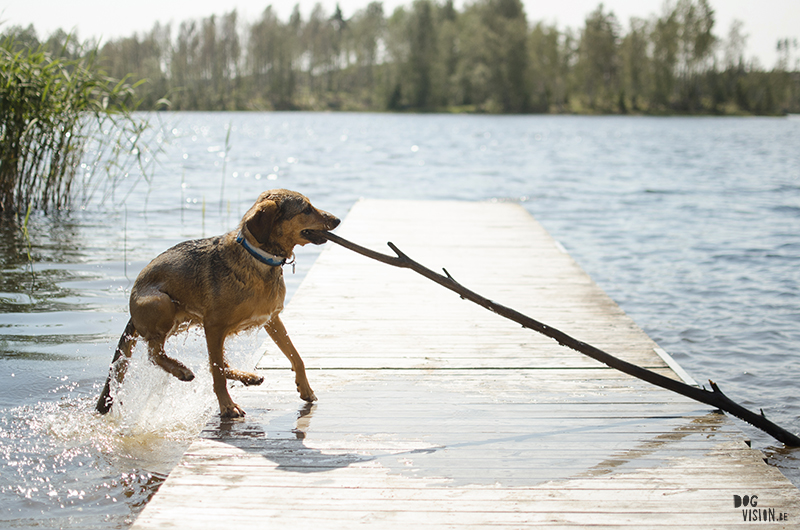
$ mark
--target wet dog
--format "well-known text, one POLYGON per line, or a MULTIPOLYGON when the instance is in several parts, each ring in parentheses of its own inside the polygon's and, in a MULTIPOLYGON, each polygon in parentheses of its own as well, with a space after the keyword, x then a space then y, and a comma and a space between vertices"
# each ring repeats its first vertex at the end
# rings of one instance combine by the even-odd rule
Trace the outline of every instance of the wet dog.
POLYGON ((306 377, 303 361, 292 343, 280 318, 286 291, 281 267, 292 257, 295 245, 320 244, 325 241, 314 236, 312 230, 333 230, 341 221, 332 215, 316 208, 301 194, 286 190, 271 190, 263 193, 243 217, 236 230, 220 236, 180 243, 158 256, 141 271, 132 288, 130 300, 130 319, 116 349, 106 382, 95 409, 104 414, 110 410, 113 400, 110 391, 112 380, 122 383, 136 339, 140 337, 146 341, 150 360, 182 381, 192 381, 194 373, 179 361, 165 355, 164 344, 168 337, 195 324, 204 328, 214 389, 222 417, 241 417, 246 413, 230 398, 226 379, 241 381, 246 385, 260 385, 264 379, 259 375, 230 368, 224 357, 224 342, 229 335, 262 325, 291 363, 300 397, 309 403, 317 400, 306 377))

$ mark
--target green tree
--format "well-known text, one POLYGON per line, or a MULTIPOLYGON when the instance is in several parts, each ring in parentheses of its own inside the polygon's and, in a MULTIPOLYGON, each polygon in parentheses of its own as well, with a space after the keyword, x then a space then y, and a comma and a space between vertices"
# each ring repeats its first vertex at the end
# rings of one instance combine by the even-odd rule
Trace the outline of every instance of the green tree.
POLYGON ((242 101, 241 86, 242 71, 241 73, 242 51, 239 34, 237 10, 233 10, 222 17, 221 26, 218 38, 218 45, 220 49, 217 58, 220 64, 217 70, 221 71, 221 79, 218 88, 221 92, 219 96, 219 108, 231 110, 241 109, 245 106, 242 101))
POLYGON ((603 3, 586 18, 585 24, 578 49, 578 61, 576 67, 576 73, 589 108, 593 110, 612 111, 618 100, 620 87, 619 80, 620 63, 619 42, 620 26, 613 12, 605 13, 603 3))
POLYGON ((434 25, 434 6, 430 0, 415 0, 408 24, 409 55, 406 68, 411 104, 414 108, 425 110, 433 107, 435 100, 433 79, 438 50, 434 25))
POLYGON ((328 17, 320 3, 316 3, 304 26, 301 35, 301 49, 303 50, 308 89, 311 96, 317 99, 324 99, 325 87, 318 81, 331 67, 331 48, 329 44, 331 40, 331 28, 328 17))
POLYGON ((570 77, 572 73, 574 60, 576 53, 574 39, 569 31, 565 32, 559 31, 555 25, 546 25, 542 22, 538 22, 533 27, 529 36, 531 104, 533 112, 566 112, 569 98, 570 77))
POLYGON ((452 0, 447 0, 438 10, 437 18, 438 36, 437 40, 438 54, 438 61, 436 72, 438 83, 437 91, 441 99, 440 106, 458 105, 457 76, 458 63, 460 59, 459 52, 458 14, 452 0))
POLYGON ((216 17, 213 15, 200 21, 200 25, 199 70, 198 89, 201 108, 209 110, 219 107, 219 99, 221 95, 222 67, 221 61, 216 57, 219 56, 217 42, 216 17))
POLYGON ((198 91, 198 85, 200 77, 198 68, 199 58, 200 37, 198 31, 196 21, 185 21, 180 24, 177 38, 171 61, 171 84, 175 91, 172 96, 173 106, 176 110, 190 110, 200 108, 200 101, 198 91))
POLYGON ((656 108, 665 109, 671 105, 675 82, 675 69, 677 64, 679 47, 679 33, 680 29, 677 12, 667 7, 665 13, 655 21, 650 38, 653 46, 652 67, 652 77, 653 81, 651 101, 656 108))
POLYGON ((476 106, 484 110, 500 112, 526 112, 530 110, 529 76, 528 72, 530 59, 528 47, 528 32, 526 16, 520 0, 481 0, 466 7, 459 19, 459 49, 461 53, 457 75, 460 98, 464 104, 476 106))
POLYGON ((405 80, 405 66, 409 60, 410 48, 408 36, 409 13, 402 5, 395 9, 387 20, 386 29, 384 40, 386 51, 386 63, 383 68, 385 76, 382 96, 389 110, 400 110, 407 107, 411 104, 407 99, 409 91, 408 87, 404 87, 405 80))
POLYGON ((349 63, 350 32, 348 23, 338 5, 332 16, 328 16, 321 4, 316 4, 311 13, 308 22, 299 29, 301 36, 301 44, 298 51, 307 70, 308 89, 317 104, 329 108, 342 108, 341 90, 346 87, 341 73, 349 63))
MULTIPOLYGON (((284 25, 278 18, 270 5, 264 10, 260 19, 249 28, 247 64, 252 93, 251 105, 257 108, 289 109, 294 107, 295 78, 294 63, 295 57, 294 46, 297 36, 295 27, 284 25)), ((300 25, 297 20, 293 26, 300 25)))
POLYGON ((713 59, 712 51, 717 40, 712 32, 715 21, 713 11, 706 0, 679 0, 675 8, 679 26, 678 57, 678 77, 680 85, 677 105, 680 110, 693 112, 698 110, 702 107, 701 98, 703 91, 702 82, 705 74, 711 68, 713 59))
POLYGON ((488 29, 489 63, 491 74, 491 93, 502 111, 512 113, 525 112, 529 110, 528 70, 529 66, 528 33, 527 19, 521 0, 487 0, 481 5, 484 23, 488 29))
POLYGON ((621 83, 622 91, 630 101, 631 109, 636 112, 643 110, 643 100, 647 98, 647 89, 648 73, 651 67, 648 52, 648 35, 649 29, 648 24, 645 20, 633 17, 630 21, 630 29, 621 42, 620 49, 622 77, 621 83))
POLYGON ((372 96, 376 89, 376 69, 378 65, 378 53, 385 25, 383 7, 380 2, 370 2, 366 8, 355 13, 349 22, 352 34, 354 51, 356 59, 356 71, 354 75, 354 85, 359 94, 369 105, 373 104, 372 96))
POLYGON ((349 26, 338 3, 337 3, 333 14, 330 19, 330 23, 331 31, 329 31, 331 59, 331 67, 328 71, 328 91, 337 94, 341 88, 341 77, 340 72, 348 66, 350 57, 348 51, 349 26))

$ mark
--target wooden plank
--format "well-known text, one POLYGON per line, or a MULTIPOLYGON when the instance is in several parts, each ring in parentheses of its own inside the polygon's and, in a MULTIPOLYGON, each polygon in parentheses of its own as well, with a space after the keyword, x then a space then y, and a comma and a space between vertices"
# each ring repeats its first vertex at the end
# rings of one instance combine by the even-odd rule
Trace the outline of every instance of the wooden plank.
MULTIPOLYGON (((631 378, 498 317, 407 271, 392 269, 334 246, 324 249, 282 317, 304 359, 319 402, 311 405, 299 401, 286 359, 268 342, 258 366, 267 380, 260 388, 233 387, 232 396, 249 413, 244 421, 212 419, 135 523, 133 529, 289 526, 314 529, 427 527, 469 529, 489 526, 583 528, 743 528, 757 524, 772 528, 795 528, 800 520, 800 492, 746 443, 741 432, 730 420, 702 405, 631 378), (733 496, 758 495, 758 510, 734 508, 733 496)), ((443 266, 465 286, 619 356, 674 378, 692 379, 620 310, 520 206, 501 203, 362 201, 355 206, 339 230, 343 236, 379 250, 390 240, 415 259, 434 269, 443 266)))

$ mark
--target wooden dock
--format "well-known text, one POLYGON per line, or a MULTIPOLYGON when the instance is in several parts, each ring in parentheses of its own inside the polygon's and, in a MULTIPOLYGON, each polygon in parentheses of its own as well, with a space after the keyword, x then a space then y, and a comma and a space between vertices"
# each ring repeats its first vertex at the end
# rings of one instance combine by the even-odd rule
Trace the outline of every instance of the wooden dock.
MULTIPOLYGON (((211 421, 134 523, 134 530, 161 528, 291 528, 295 529, 528 527, 741 528, 756 525, 773 528, 800 528, 800 492, 748 444, 736 425, 710 408, 626 376, 487 311, 412 272, 388 267, 329 243, 287 307, 283 319, 306 364, 318 401, 310 406, 299 400, 286 358, 270 343, 258 367, 267 378, 260 388, 233 388, 233 398, 248 412, 244 421, 211 421), (757 507, 735 506, 734 499, 757 496, 757 507)), ((387 240, 430 269, 444 267, 463 285, 617 356, 675 378, 689 377, 595 284, 521 206, 508 203, 365 201, 356 204, 337 232, 354 242, 388 253, 387 240)))

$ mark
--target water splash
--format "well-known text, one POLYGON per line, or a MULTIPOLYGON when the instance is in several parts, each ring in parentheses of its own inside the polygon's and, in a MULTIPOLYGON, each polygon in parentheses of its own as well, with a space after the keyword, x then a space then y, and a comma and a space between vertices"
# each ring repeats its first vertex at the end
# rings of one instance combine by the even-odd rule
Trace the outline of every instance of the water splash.
MULTIPOLYGON (((216 409, 217 403, 213 393, 203 335, 197 332, 168 341, 167 349, 191 368, 197 377, 189 383, 179 381, 148 361, 142 347, 135 348, 128 374, 121 388, 117 389, 115 405, 108 415, 100 415, 94 408, 100 389, 100 382, 83 385, 74 382, 64 384, 59 399, 0 410, 0 503, 4 508, 0 518, 0 526, 79 528, 83 529, 121 527, 130 525, 216 409)), ((233 339, 229 361, 236 366, 253 366, 258 351, 253 345, 257 339, 254 334, 233 339)))

